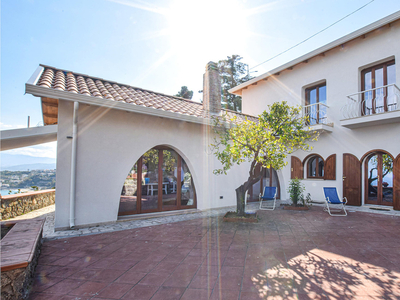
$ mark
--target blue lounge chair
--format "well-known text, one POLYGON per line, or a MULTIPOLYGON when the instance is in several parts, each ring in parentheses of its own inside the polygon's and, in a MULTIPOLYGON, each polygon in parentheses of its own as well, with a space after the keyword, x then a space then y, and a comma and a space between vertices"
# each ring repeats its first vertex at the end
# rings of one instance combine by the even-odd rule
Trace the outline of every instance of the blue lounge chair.
POLYGON ((324 191, 326 206, 323 211, 327 211, 331 216, 347 216, 347 212, 346 211, 345 206, 347 203, 347 199, 345 196, 342 201, 337 191, 336 187, 324 187, 323 189, 324 191), (343 210, 344 214, 332 214, 331 211, 332 208, 337 212, 341 212, 343 210), (330 205, 335 205, 336 207, 330 207, 330 205))
POLYGON ((275 208, 276 202, 276 198, 277 188, 275 187, 264 187, 263 196, 260 192, 259 198, 260 204, 260 210, 274 210, 275 208))

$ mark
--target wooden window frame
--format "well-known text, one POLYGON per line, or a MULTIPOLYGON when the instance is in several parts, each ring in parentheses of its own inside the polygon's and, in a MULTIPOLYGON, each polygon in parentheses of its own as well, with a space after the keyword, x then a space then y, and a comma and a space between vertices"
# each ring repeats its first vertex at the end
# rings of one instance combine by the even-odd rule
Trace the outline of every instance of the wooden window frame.
MULTIPOLYGON (((319 155, 313 155, 309 157, 307 161, 307 178, 316 179, 325 179, 323 174, 321 177, 320 175, 318 175, 314 176, 310 174, 310 164, 313 159, 319 159, 322 161, 323 165, 323 173, 324 173, 325 166, 325 162, 323 158, 319 155)), ((315 167, 316 167, 317 171, 314 173, 319 174, 318 169, 318 165, 319 161, 318 160, 315 167)))
MULTIPOLYGON (((395 59, 382 63, 380 63, 364 69, 361 72, 361 91, 365 91, 365 74, 369 72, 371 72, 371 89, 372 89, 376 88, 375 81, 375 70, 378 69, 383 68, 383 86, 387 86, 387 67, 393 65, 395 65, 395 59)), ((388 112, 387 99, 387 88, 385 88, 386 91, 384 99, 384 112, 388 112)), ((361 111, 361 115, 366 115, 365 112, 365 101, 363 106, 362 104, 361 111)), ((375 89, 373 92, 372 90, 372 99, 375 99, 376 91, 375 89)), ((376 106, 372 105, 372 114, 376 114, 375 107, 376 106)), ((363 92, 362 97, 362 101, 366 100, 365 99, 365 95, 363 92)))
MULTIPOLYGON (((320 101, 319 96, 319 90, 321 87, 325 87, 326 89, 326 80, 325 82, 315 85, 312 86, 305 89, 305 106, 310 105, 311 105, 310 100, 310 91, 314 90, 315 88, 316 92, 316 96, 317 110, 316 124, 321 124, 319 113, 319 105, 320 101)), ((309 125, 311 124, 306 124, 309 125)), ((326 94, 325 96, 327 96, 326 94)), ((311 123, 310 121, 309 123, 311 123)))
POLYGON ((181 210, 186 209, 197 208, 197 196, 195 187, 194 182, 192 176, 191 180, 193 191, 193 205, 182 205, 181 202, 182 190, 181 192, 182 185, 180 180, 181 176, 183 159, 176 151, 168 147, 162 146, 158 146, 151 149, 150 150, 154 149, 158 151, 158 187, 163 187, 162 186, 163 178, 162 170, 163 162, 163 150, 171 150, 176 152, 178 156, 177 167, 177 182, 177 205, 165 208, 162 204, 162 188, 160 193, 158 188, 157 197, 158 197, 157 204, 157 208, 152 209, 142 210, 141 204, 142 196, 142 184, 141 180, 142 174, 142 170, 143 154, 136 163, 138 167, 137 173, 137 177, 136 181, 137 185, 136 210, 123 212, 118 212, 118 216, 124 215, 128 215, 158 212, 176 210, 181 210))

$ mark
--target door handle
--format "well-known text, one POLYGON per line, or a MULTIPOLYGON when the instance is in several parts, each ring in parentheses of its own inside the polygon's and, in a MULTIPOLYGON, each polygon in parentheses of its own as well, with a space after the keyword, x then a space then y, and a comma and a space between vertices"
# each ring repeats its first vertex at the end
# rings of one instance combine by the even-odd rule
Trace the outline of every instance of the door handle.
POLYGON ((346 178, 345 175, 344 177, 343 175, 343 182, 346 178))

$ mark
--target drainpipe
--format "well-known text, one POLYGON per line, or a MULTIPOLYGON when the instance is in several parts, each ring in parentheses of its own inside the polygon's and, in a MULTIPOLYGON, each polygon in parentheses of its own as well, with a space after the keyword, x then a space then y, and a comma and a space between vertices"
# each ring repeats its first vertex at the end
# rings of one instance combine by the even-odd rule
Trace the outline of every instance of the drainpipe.
POLYGON ((72 142, 71 165, 71 170, 70 193, 70 227, 72 230, 75 226, 75 202, 76 180, 76 162, 77 140, 77 131, 78 115, 79 103, 74 101, 73 120, 72 142))

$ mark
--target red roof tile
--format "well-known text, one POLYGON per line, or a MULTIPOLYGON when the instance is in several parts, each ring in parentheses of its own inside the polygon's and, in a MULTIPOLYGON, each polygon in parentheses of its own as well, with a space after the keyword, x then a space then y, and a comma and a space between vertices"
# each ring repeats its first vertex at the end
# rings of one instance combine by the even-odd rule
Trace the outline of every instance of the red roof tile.
MULTIPOLYGON (((123 102, 181 114, 194 116, 200 118, 210 118, 209 113, 204 109, 202 104, 200 103, 174 96, 170 96, 126 85, 108 81, 101 79, 45 66, 44 69, 36 85, 50 89, 54 89, 71 93, 106 99, 112 101, 123 102)), ((236 116, 239 122, 247 117, 248 119, 257 120, 254 116, 247 115, 229 110, 222 109, 222 114, 226 113, 229 118, 236 116)))

